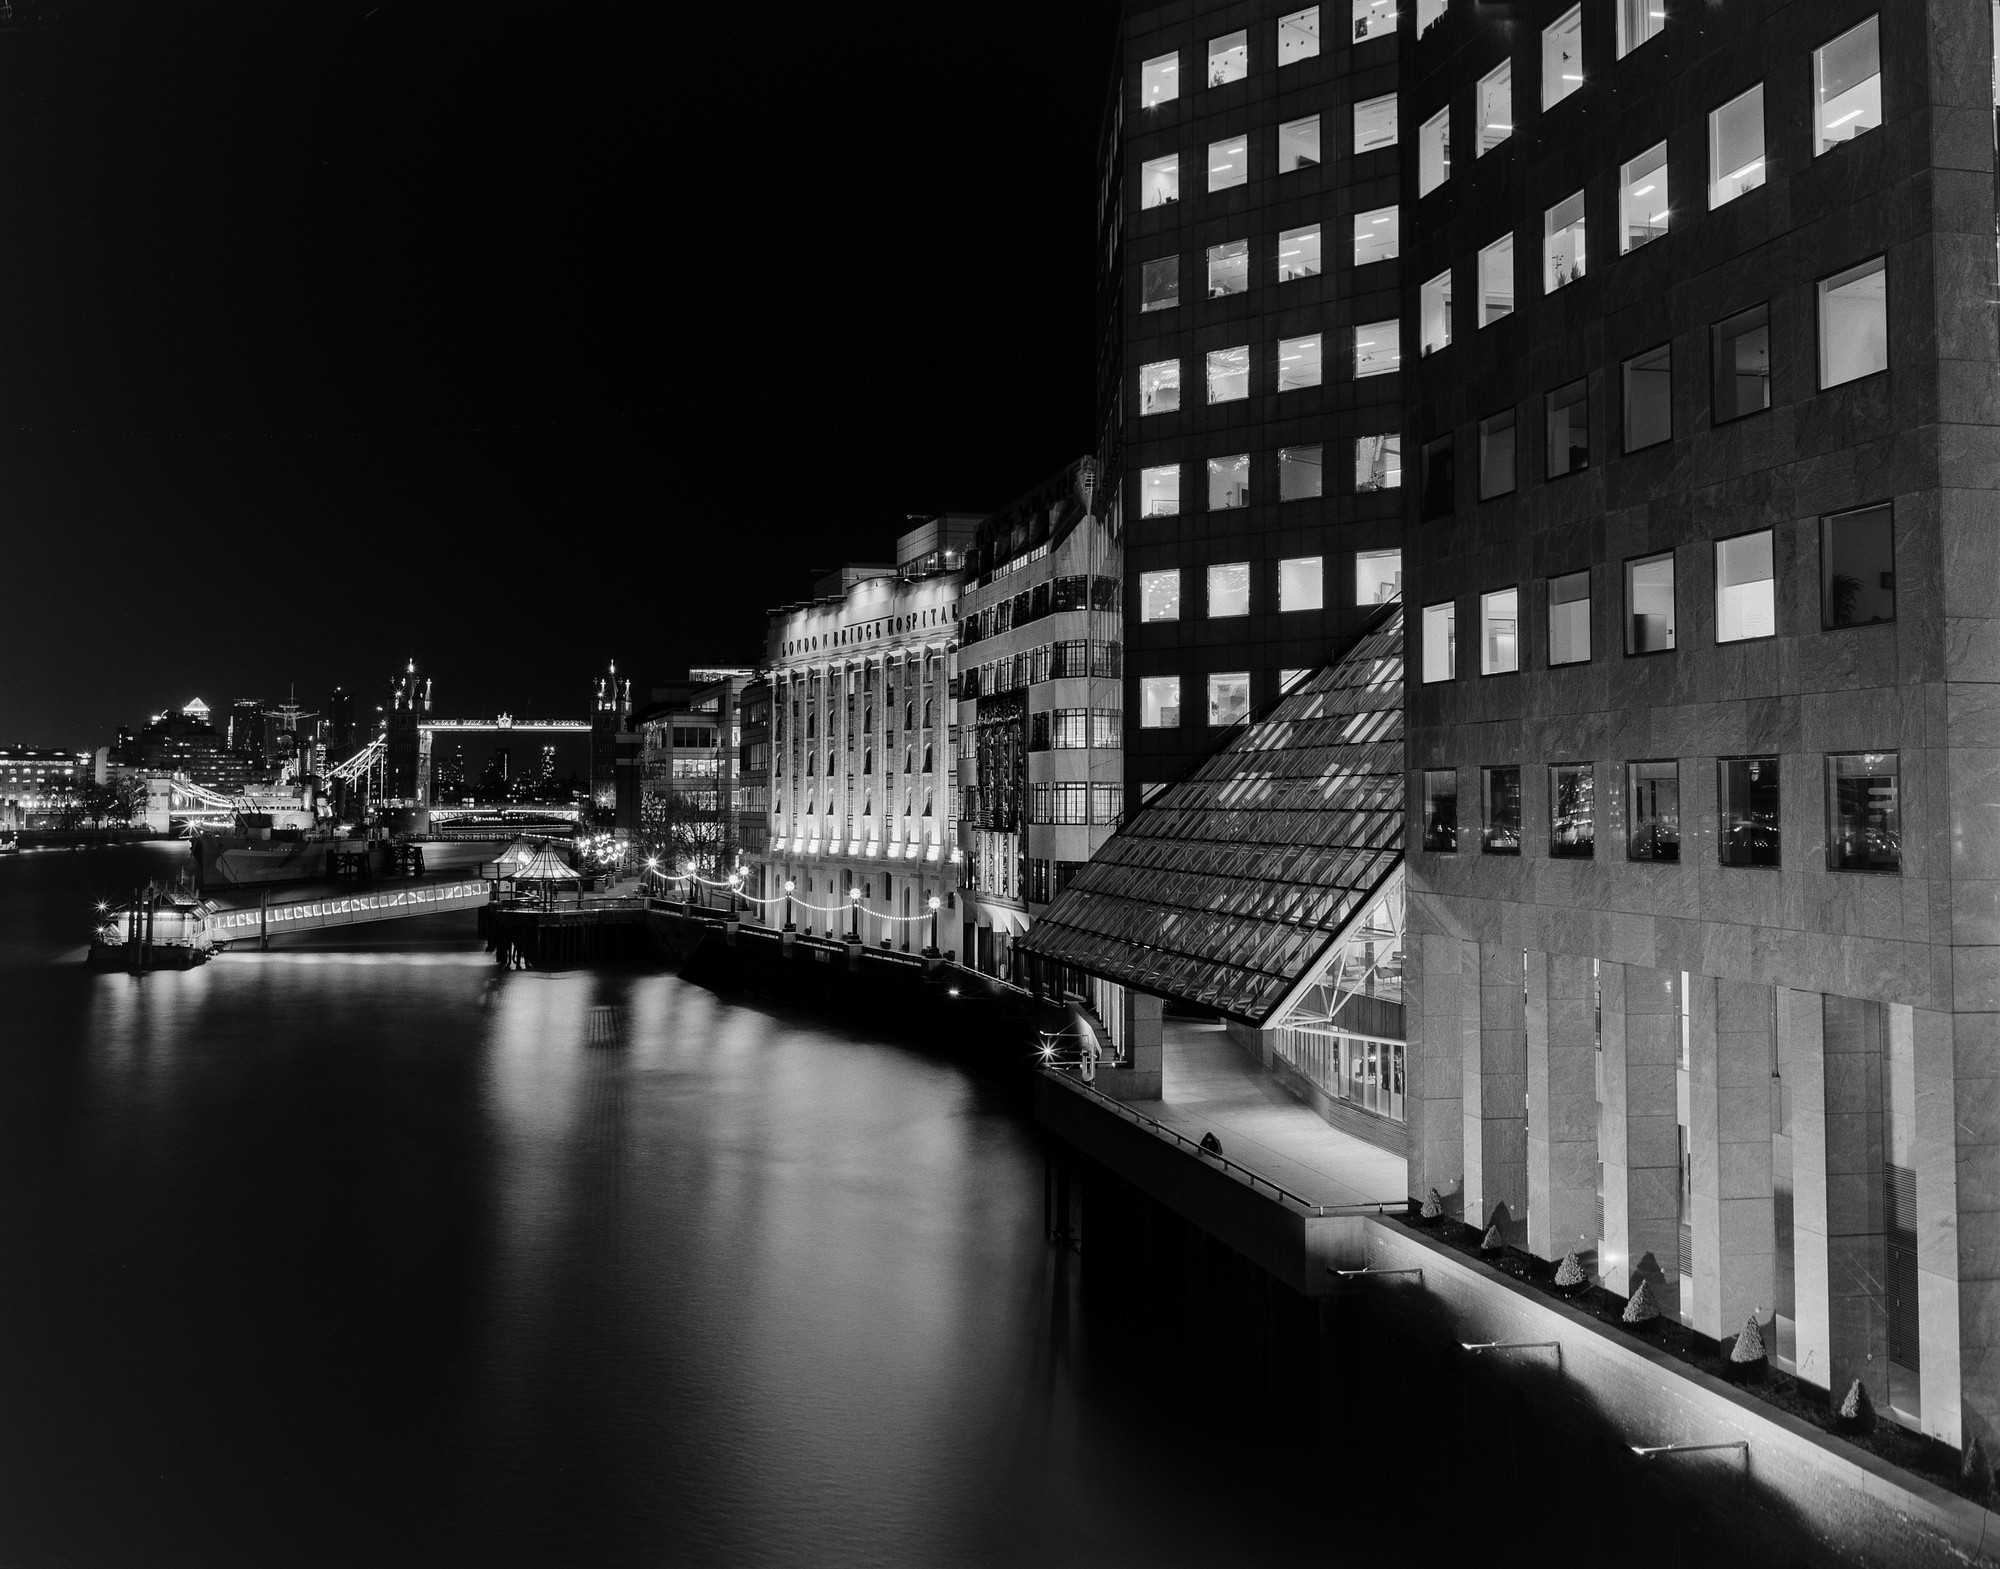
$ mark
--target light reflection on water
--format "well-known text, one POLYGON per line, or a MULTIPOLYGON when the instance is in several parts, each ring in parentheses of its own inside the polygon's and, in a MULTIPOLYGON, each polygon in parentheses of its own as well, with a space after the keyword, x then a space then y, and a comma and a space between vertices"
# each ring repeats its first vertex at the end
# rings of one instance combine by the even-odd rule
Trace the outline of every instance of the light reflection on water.
POLYGON ((1041 1154, 1018 1110, 948 1063, 799 1018, 729 1004, 665 975, 500 973, 472 946, 470 916, 429 917, 137 980, 48 962, 75 945, 65 913, 151 874, 159 850, 0 863, 0 981, 8 1000, 0 1086, 0 1564, 1143 1564, 1288 1562, 1295 1507, 1242 1499, 1205 1456, 1093 1379, 1077 1312, 1077 1267, 1043 1240, 1041 1154))

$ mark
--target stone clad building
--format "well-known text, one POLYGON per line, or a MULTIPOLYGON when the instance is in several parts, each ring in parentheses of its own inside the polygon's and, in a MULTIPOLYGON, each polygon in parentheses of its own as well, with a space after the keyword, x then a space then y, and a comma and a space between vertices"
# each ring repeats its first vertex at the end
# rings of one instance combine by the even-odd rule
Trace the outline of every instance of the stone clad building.
POLYGON ((1422 131, 1402 176, 1413 219, 1405 249, 1408 677, 1407 1007, 1410 1181, 1549 1259, 1575 1246, 1620 1294, 1647 1278, 1667 1309, 1716 1338, 1758 1316, 1785 1366, 1838 1396, 1858 1376, 1893 1418, 1955 1444, 2000 1433, 2000 687, 2000 566, 1992 14, 1987 0, 1797 0, 1751 5, 1529 3, 1492 7, 1418 5, 1405 37, 1405 123, 1422 131))

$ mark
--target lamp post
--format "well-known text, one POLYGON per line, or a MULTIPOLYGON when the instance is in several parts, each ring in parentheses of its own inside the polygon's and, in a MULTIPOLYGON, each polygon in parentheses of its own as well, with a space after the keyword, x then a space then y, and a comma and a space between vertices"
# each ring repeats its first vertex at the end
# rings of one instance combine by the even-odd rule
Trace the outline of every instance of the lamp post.
POLYGON ((784 889, 786 900, 784 930, 788 932, 795 930, 793 918, 793 897, 796 885, 794 880, 787 878, 784 884, 784 889))
POLYGON ((737 898, 742 879, 742 874, 740 870, 731 873, 729 878, 730 896, 729 916, 732 920, 736 918, 738 909, 737 898))
POLYGON ((860 938, 859 925, 859 913, 862 894, 858 885, 850 888, 851 909, 853 913, 852 920, 851 939, 858 942, 860 938))
POLYGON ((938 924, 941 899, 934 893, 928 899, 931 921, 930 944, 925 957, 938 957, 940 952, 938 941, 938 924))

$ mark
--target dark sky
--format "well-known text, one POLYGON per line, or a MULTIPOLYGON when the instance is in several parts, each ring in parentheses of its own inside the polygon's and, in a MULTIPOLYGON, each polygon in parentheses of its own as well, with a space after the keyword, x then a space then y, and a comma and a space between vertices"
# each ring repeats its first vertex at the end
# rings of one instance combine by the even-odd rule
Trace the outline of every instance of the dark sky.
POLYGON ((170 703, 355 689, 372 708, 405 657, 434 675, 443 712, 581 714, 589 680, 613 654, 645 684, 700 664, 754 659, 767 607, 802 595, 812 568, 886 556, 906 513, 997 507, 1086 449, 1092 438, 1095 147, 1114 11, 1110 0, 1015 0, 1007 6, 853 10, 365 0, 16 3, 0 54, 0 741, 86 746, 170 703))

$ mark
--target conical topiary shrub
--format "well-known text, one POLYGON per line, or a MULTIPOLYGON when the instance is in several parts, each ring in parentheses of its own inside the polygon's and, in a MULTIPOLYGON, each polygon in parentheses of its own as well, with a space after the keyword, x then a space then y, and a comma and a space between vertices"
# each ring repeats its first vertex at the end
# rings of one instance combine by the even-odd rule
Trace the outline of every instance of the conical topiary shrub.
POLYGON ((1966 1496, 1982 1503, 1992 1499, 1995 1481, 1993 1468, 1988 1462, 1980 1440, 1975 1436, 1965 1448, 1959 1475, 1959 1489, 1966 1496))
POLYGON ((1641 1279, 1637 1287, 1631 1294, 1622 1315, 1622 1321, 1629 1329, 1649 1331, 1657 1325, 1660 1314, 1648 1281, 1641 1279))
POLYGON ((1419 1217, 1426 1222, 1436 1221, 1444 1215, 1444 1209, 1441 1196, 1435 1187, 1431 1187, 1422 1203, 1419 1217))
POLYGON ((1873 1431, 1875 1424, 1875 1410, 1865 1385, 1857 1376, 1850 1386, 1838 1410, 1838 1423, 1842 1431, 1859 1434, 1865 1434, 1873 1431))
POLYGON ((1729 1374, 1738 1379, 1751 1382, 1760 1377, 1769 1368, 1767 1351, 1755 1313, 1752 1312, 1731 1348, 1727 1360, 1729 1374))
POLYGON ((1576 1250, 1572 1246, 1561 1260, 1555 1273, 1554 1280, 1556 1287, 1567 1295, 1572 1295, 1582 1290, 1589 1282, 1576 1250))
POLYGON ((1496 1255, 1504 1251, 1505 1245, 1499 1225, 1495 1223, 1485 1232, 1480 1245, 1481 1252, 1490 1255, 1496 1255))

